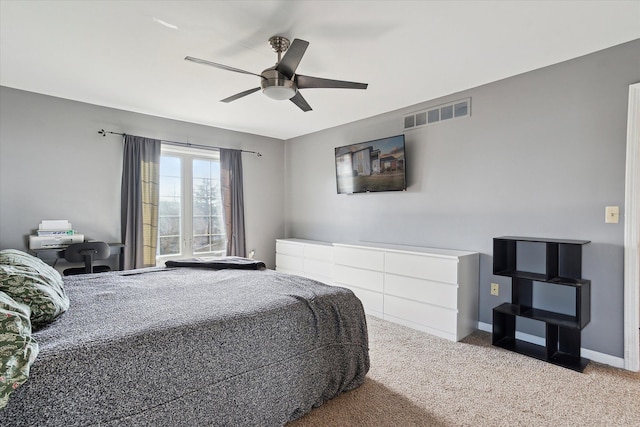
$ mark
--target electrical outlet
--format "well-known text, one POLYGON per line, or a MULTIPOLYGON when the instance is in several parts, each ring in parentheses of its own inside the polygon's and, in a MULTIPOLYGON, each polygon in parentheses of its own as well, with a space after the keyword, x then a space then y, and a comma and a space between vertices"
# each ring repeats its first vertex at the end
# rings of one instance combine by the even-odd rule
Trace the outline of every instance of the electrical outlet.
POLYGON ((499 284, 497 283, 491 283, 491 291, 490 289, 491 295, 495 296, 499 296, 499 284))

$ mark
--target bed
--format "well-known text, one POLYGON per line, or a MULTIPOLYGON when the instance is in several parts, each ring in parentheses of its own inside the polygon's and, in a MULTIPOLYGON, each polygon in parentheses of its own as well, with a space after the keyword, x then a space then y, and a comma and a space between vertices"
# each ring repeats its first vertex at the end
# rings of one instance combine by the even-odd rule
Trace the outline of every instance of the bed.
POLYGON ((46 425, 51 426, 179 426, 183 425, 266 426, 284 425, 341 393, 361 385, 369 368, 367 328, 361 303, 349 290, 270 270, 214 269, 197 267, 157 268, 66 277, 63 286, 71 304, 66 312, 32 334, 39 346, 39 353, 31 367, 29 379, 12 393, 5 408, 0 410, 0 426, 46 425))

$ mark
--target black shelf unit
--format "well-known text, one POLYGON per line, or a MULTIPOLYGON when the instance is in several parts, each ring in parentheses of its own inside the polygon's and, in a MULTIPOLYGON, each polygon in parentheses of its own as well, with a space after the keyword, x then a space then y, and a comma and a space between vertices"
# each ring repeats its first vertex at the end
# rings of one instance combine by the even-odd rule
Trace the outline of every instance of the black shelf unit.
POLYGON ((582 246, 590 242, 581 240, 548 239, 511 236, 493 238, 493 274, 512 278, 512 302, 499 305, 493 309, 493 323, 492 344, 500 347, 581 372, 585 369, 590 360, 580 356, 581 340, 581 331, 590 321, 590 308, 591 282, 581 278, 582 262, 582 246), (575 296, 574 316, 533 307, 533 281, 574 288, 575 296), (544 245, 544 272, 519 271, 517 267, 518 263, 518 242, 529 242, 544 245), (516 339, 516 317, 531 319, 545 323, 545 346, 533 344, 516 339))

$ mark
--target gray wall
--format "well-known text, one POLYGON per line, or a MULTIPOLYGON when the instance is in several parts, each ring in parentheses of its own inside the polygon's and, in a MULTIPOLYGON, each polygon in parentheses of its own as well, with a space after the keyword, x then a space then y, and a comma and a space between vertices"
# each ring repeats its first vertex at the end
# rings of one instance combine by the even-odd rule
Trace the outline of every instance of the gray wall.
POLYGON ((162 139, 256 151, 263 153, 262 157, 243 153, 244 184, 246 216, 247 248, 256 250, 256 257, 273 267, 275 263, 275 239, 284 235, 283 212, 283 167, 284 143, 280 140, 107 108, 1 87, 0 94, 0 249, 9 248, 26 249, 26 236, 44 219, 68 219, 78 231, 92 238, 115 242, 120 241, 120 190, 122 154, 121 136, 111 135, 102 138, 97 132, 102 129, 162 139))
MULTIPOLYGON (((623 224, 604 224, 604 206, 618 205, 624 215, 624 184, 628 85, 640 81, 640 41, 636 40, 607 50, 407 108, 287 141, 285 149, 285 214, 286 236, 338 242, 362 240, 469 250, 481 252, 479 321, 492 324, 491 308, 511 299, 509 279, 492 275, 492 237, 509 235, 592 240, 583 250, 583 277, 592 280, 592 321, 583 331, 583 347, 614 356, 623 357, 623 224), (404 133, 402 115, 466 97, 472 97, 472 113, 470 117, 406 132, 407 149, 408 191, 337 196, 333 147, 404 133), (491 281, 501 283, 500 297, 490 296, 491 281)), ((542 336, 544 332, 539 321, 518 326, 522 331, 542 336)))

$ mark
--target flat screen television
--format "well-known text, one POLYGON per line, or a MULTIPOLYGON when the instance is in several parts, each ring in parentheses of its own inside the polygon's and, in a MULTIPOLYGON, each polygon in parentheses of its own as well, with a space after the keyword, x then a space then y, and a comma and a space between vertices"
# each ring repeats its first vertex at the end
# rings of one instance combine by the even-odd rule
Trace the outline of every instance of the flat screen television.
POLYGON ((405 155, 405 139, 403 134, 391 137, 358 143, 335 148, 336 177, 338 194, 347 194, 369 192, 392 191, 406 191, 405 155))

